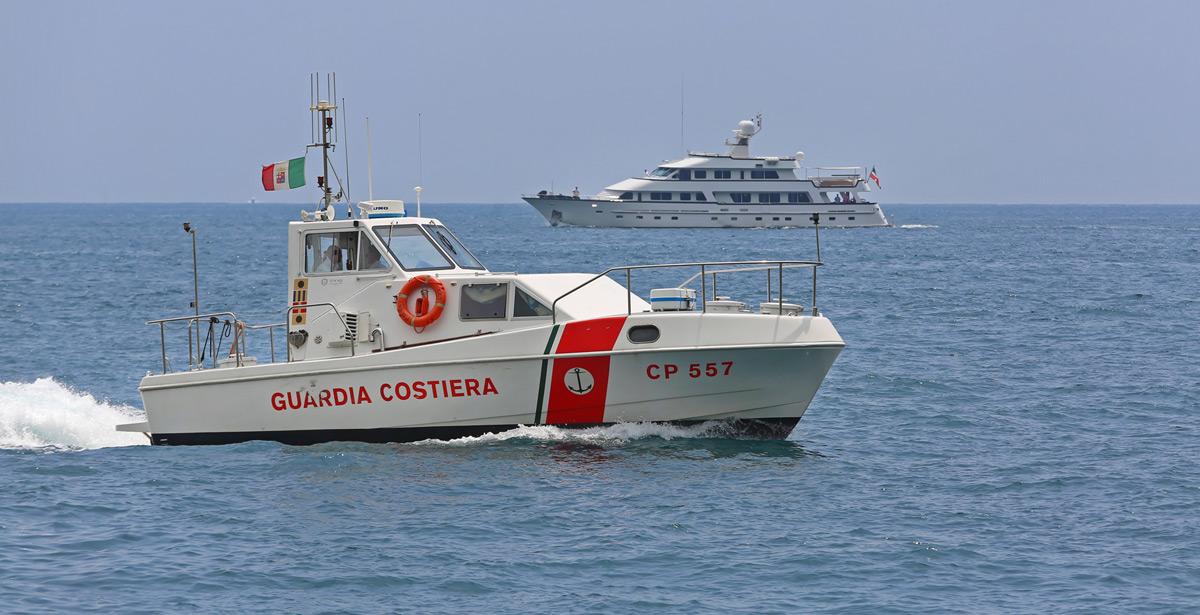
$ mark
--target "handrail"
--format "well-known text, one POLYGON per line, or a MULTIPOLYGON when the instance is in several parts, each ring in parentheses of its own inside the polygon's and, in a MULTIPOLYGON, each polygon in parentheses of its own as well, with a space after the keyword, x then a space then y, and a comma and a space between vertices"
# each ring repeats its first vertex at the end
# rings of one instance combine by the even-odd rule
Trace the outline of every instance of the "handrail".
POLYGON ((205 314, 166 318, 146 321, 146 325, 190 320, 192 321, 209 319, 213 317, 226 316, 232 317, 234 320, 238 320, 237 314, 228 311, 205 314))
MULTIPOLYGON (((327 302, 312 303, 294 304, 285 309, 285 323, 290 323, 290 317, 293 311, 297 309, 307 309, 308 307, 319 306, 329 307, 338 318, 350 342, 351 352, 351 356, 356 356, 356 336, 350 336, 350 329, 342 316, 338 310, 335 304, 327 302)), ((289 341, 286 345, 286 362, 291 363, 291 345, 289 341)))
MULTIPOLYGON (((687 267, 700 267, 701 271, 699 275, 703 284, 708 273, 715 273, 706 271, 709 266, 765 265, 779 268, 780 302, 782 308, 782 271, 785 266, 800 267, 812 267, 814 276, 814 299, 812 309, 816 314, 815 295, 815 277, 816 267, 824 265, 819 261, 779 260, 755 260, 753 261, 721 261, 655 264, 645 265, 631 265, 611 267, 557 297, 552 303, 552 324, 557 324, 557 303, 566 297, 601 278, 618 271, 626 271, 627 307, 627 314, 631 314, 632 291, 631 286, 631 274, 632 270, 687 267)), ((707 289, 701 300, 702 311, 706 311, 707 289)))
MULTIPOLYGON (((239 319, 235 313, 228 311, 200 314, 145 321, 147 325, 158 324, 160 328, 160 350, 164 375, 169 371, 169 363, 166 350, 165 335, 165 327, 167 323, 188 321, 196 324, 196 343, 199 344, 199 321, 204 320, 209 321, 210 331, 209 335, 210 347, 210 354, 214 369, 217 365, 216 352, 216 341, 212 333, 212 325, 216 323, 219 317, 227 317, 234 323, 240 323, 239 319)), ((189 366, 204 367, 198 363, 192 349, 191 326, 189 326, 189 366)), ((242 349, 239 344, 235 357, 236 364, 240 367, 242 363, 242 349)), ((235 341, 238 334, 235 330, 235 341)), ((202 349, 199 356, 203 355, 202 349)))
MULTIPOLYGON (((777 265, 773 263, 760 266, 752 266, 733 269, 710 270, 706 271, 706 274, 734 273, 748 271, 771 270, 775 269, 777 265)), ((784 269, 799 268, 806 268, 818 266, 819 264, 785 264, 784 269)), ((696 273, 683 282, 679 284, 677 288, 684 288, 702 274, 696 273)))
POLYGON ((286 327, 288 323, 286 321, 279 323, 260 324, 254 325, 244 325, 243 329, 250 330, 255 330, 268 329, 269 347, 270 347, 271 363, 276 362, 276 354, 274 340, 274 330, 278 327, 286 327))

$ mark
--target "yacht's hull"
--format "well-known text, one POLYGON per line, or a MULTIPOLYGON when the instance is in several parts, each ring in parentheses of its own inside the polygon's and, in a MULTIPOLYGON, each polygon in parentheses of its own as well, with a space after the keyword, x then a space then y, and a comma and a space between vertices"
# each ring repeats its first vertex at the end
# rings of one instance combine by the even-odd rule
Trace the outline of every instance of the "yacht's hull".
POLYGON ((712 202, 672 203, 581 199, 554 196, 550 197, 523 197, 554 226, 569 225, 590 227, 663 228, 779 228, 812 226, 811 216, 815 213, 820 214, 820 225, 827 227, 874 227, 891 226, 879 205, 871 203, 745 204, 729 204, 712 202))
POLYGON ((524 425, 580 427, 627 422, 699 423, 719 420, 733 432, 768 438, 784 438, 804 413, 844 343, 826 318, 740 314, 649 313, 573 322, 343 358, 149 376, 142 381, 141 390, 148 422, 121 427, 127 431, 146 431, 154 444, 207 444, 262 440, 301 444, 340 440, 394 442, 478 435, 524 425), (627 329, 639 325, 656 325, 662 334, 657 342, 636 345, 628 340, 627 329))

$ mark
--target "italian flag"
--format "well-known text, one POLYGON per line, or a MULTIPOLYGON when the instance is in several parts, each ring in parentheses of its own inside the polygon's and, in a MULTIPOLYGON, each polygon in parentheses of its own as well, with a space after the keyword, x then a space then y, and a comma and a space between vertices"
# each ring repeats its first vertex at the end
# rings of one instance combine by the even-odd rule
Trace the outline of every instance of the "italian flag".
POLYGON ((262 184, 266 191, 297 188, 305 185, 305 157, 301 157, 262 166, 262 184))

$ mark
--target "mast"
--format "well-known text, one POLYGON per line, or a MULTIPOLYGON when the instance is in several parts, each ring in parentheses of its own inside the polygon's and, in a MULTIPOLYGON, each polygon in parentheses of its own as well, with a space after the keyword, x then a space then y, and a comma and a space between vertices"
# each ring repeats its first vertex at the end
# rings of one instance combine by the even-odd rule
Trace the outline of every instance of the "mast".
POLYGON ((318 179, 318 186, 322 189, 323 210, 332 208, 334 197, 329 181, 330 151, 333 147, 330 138, 334 123, 334 119, 331 114, 336 109, 336 105, 327 101, 318 101, 314 109, 319 115, 319 121, 321 136, 321 142, 312 145, 321 148, 323 173, 318 179))
POLYGON ((310 104, 310 110, 318 121, 320 140, 308 146, 320 148, 322 153, 322 173, 317 179, 318 186, 322 191, 322 212, 331 220, 334 215, 333 203, 342 197, 340 190, 336 197, 332 190, 330 179, 330 153, 336 146, 337 133, 334 120, 336 116, 336 74, 325 74, 327 85, 326 95, 330 100, 323 100, 320 93, 319 74, 314 74, 313 99, 310 104))

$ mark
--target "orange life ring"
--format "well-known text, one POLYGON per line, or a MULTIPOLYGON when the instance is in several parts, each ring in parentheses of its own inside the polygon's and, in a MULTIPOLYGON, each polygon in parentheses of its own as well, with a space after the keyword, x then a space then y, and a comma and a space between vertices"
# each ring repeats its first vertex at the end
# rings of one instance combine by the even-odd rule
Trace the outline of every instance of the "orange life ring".
POLYGON ((435 277, 428 275, 420 275, 410 279, 395 298, 397 313, 403 322, 417 329, 421 329, 433 323, 441 316, 444 309, 447 297, 445 286, 435 277), (416 317, 410 310, 408 304, 409 295, 422 286, 428 286, 434 291, 435 301, 431 310, 425 314, 416 317))

